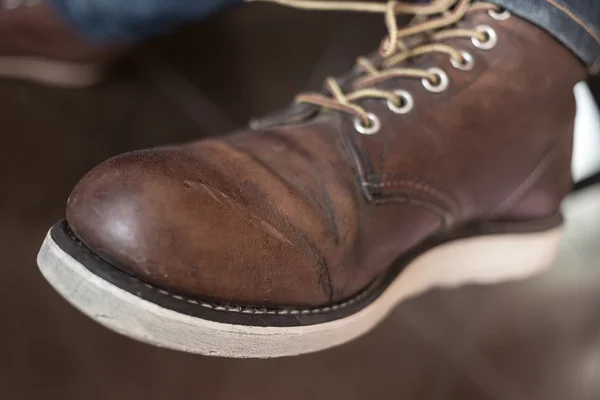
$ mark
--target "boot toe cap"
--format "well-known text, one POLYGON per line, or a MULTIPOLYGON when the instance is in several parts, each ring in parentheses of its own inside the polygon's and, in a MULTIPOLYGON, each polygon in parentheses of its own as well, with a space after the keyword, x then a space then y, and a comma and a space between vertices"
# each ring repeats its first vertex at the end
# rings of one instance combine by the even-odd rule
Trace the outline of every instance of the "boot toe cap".
POLYGON ((180 293, 212 300, 251 305, 320 305, 328 300, 315 283, 319 278, 303 253, 275 227, 259 216, 233 194, 222 187, 198 165, 198 161, 170 149, 126 154, 107 161, 91 171, 76 186, 67 204, 67 219, 72 230, 93 252, 114 266, 151 284, 180 293))

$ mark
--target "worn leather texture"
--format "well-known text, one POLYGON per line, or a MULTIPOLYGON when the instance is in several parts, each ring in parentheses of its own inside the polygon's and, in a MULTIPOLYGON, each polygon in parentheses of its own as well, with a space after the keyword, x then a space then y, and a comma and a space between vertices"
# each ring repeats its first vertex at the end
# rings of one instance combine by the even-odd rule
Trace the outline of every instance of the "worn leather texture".
POLYGON ((575 105, 572 86, 585 78, 585 69, 572 54, 540 29, 515 17, 499 22, 482 12, 464 22, 465 26, 490 25, 497 31, 499 44, 492 50, 476 50, 468 39, 451 40, 456 48, 468 50, 476 60, 473 71, 455 70, 445 56, 426 56, 414 61, 417 65, 441 67, 450 75, 451 85, 445 93, 436 94, 426 91, 419 80, 396 80, 383 83, 378 87, 407 89, 414 96, 416 107, 410 114, 399 116, 388 110, 384 102, 371 99, 360 104, 381 118, 382 131, 367 137, 355 131, 350 117, 333 112, 305 113, 301 119, 288 113, 276 125, 237 132, 222 138, 128 153, 109 160, 89 172, 74 189, 67 206, 67 219, 75 234, 91 249, 113 265, 153 285, 215 301, 260 306, 322 306, 354 295, 387 269, 395 259, 433 235, 458 229, 468 223, 490 220, 533 222, 557 215, 561 201, 571 188, 570 167, 575 105))

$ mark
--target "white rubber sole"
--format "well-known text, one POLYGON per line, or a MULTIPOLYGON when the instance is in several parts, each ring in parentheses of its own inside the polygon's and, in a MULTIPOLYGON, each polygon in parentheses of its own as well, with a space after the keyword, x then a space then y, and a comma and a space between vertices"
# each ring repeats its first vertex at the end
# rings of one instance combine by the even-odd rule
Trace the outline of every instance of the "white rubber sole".
POLYGON ((98 64, 83 64, 51 60, 29 57, 0 57, 0 77, 28 80, 48 85, 69 88, 78 88, 91 86, 98 83, 102 80, 104 73, 104 67, 98 64))
POLYGON ((85 314, 101 324, 123 335, 154 345, 181 351, 209 355, 240 358, 267 358, 289 356, 319 351, 339 345, 363 335, 379 323, 398 303, 434 288, 452 288, 468 284, 493 284, 530 277, 543 271, 550 266, 555 258, 561 235, 562 227, 541 233, 488 236, 460 240, 439 246, 415 259, 393 282, 381 296, 367 307, 349 317, 315 325, 288 327, 267 327, 236 325, 215 322, 193 317, 164 308, 119 288, 92 273, 59 247, 48 233, 38 256, 38 263, 45 278, 64 298, 85 314))

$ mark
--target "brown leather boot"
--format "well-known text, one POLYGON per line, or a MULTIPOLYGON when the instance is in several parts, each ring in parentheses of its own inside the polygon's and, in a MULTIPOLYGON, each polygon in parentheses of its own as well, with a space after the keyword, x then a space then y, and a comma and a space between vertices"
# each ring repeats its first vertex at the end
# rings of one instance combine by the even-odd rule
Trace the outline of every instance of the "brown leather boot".
POLYGON ((586 78, 583 65, 565 48, 542 30, 487 3, 460 0, 447 14, 428 6, 382 5, 390 33, 376 57, 359 59, 355 70, 340 80, 329 79, 324 93, 300 95, 296 104, 281 114, 252 123, 253 128, 221 138, 130 153, 109 160, 89 172, 74 189, 67 206, 67 219, 52 228, 37 258, 44 276, 68 301, 99 322, 123 334, 156 345, 189 352, 236 357, 272 357, 312 352, 344 343, 370 330, 398 303, 433 288, 521 279, 544 270, 554 259, 562 228, 560 204, 572 186, 570 169, 575 112, 574 85, 586 78), (394 12, 426 14, 426 19, 396 31, 394 12))
POLYGON ((98 83, 102 78, 106 64, 129 46, 125 45, 99 46, 82 37, 69 26, 45 0, 0 0, 0 77, 19 78, 56 86, 71 87, 83 87, 98 83))

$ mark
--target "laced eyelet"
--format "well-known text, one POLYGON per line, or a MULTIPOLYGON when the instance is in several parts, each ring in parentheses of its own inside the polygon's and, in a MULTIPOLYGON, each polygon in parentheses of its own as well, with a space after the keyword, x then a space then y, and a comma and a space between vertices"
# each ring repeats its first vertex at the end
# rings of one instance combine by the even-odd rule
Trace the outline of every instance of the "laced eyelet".
POLYGON ((436 93, 440 93, 444 91, 448 88, 450 81, 448 76, 442 69, 435 67, 428 69, 428 73, 436 75, 437 79, 436 78, 436 83, 432 83, 429 79, 425 78, 421 81, 423 85, 428 91, 436 93))
POLYGON ((499 21, 503 21, 508 19, 511 17, 511 13, 507 10, 504 10, 500 12, 493 10, 489 10, 488 13, 490 17, 494 19, 499 21))
POLYGON ((487 40, 482 42, 477 38, 473 37, 472 40, 473 45, 478 48, 483 50, 487 50, 491 49, 495 47, 498 41, 498 37, 496 31, 492 28, 488 26, 481 25, 476 27, 475 30, 480 33, 484 34, 487 38, 487 40))
POLYGON ((474 59, 472 55, 466 51, 461 51, 461 59, 460 61, 456 60, 453 58, 451 58, 451 63, 454 68, 465 71, 468 71, 473 69, 475 63, 474 59))
POLYGON ((397 114, 406 114, 410 112, 414 107, 414 100, 412 96, 409 92, 402 90, 398 90, 393 92, 401 101, 401 105, 397 105, 392 101, 388 100, 387 103, 388 108, 393 112, 397 114))
POLYGON ((356 130, 360 133, 364 135, 371 135, 375 134, 379 131, 381 127, 381 123, 379 118, 375 115, 371 113, 368 113, 367 116, 369 120, 370 124, 369 126, 364 126, 362 122, 361 118, 357 117, 354 118, 354 126, 356 130))

